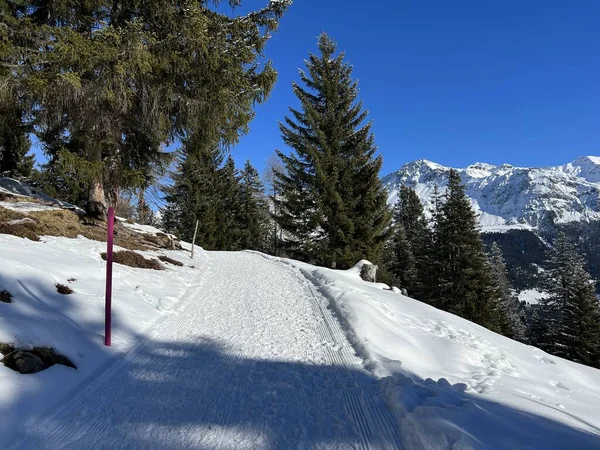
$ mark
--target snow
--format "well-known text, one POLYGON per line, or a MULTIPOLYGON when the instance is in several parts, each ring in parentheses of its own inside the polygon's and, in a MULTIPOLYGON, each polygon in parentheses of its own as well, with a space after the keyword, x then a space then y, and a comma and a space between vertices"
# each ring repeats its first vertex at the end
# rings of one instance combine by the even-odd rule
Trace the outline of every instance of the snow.
POLYGON ((163 233, 161 230, 153 226, 147 225, 143 225, 135 223, 131 224, 125 221, 121 221, 122 225, 134 231, 136 231, 142 233, 152 234, 154 235, 158 233, 163 233))
POLYGON ((539 291, 535 289, 522 290, 518 295, 519 300, 531 305, 539 304, 539 303, 547 294, 539 291))
MULTIPOLYGON (((0 342, 14 343, 16 347, 30 346, 52 346, 72 360, 79 367, 77 371, 61 366, 55 366, 36 375, 22 376, 0 364, 0 385, 6 388, 0 394, 0 409, 3 419, 0 423, 0 436, 4 436, 26 419, 37 417, 40 412, 50 407, 69 393, 73 387, 123 352, 127 351, 135 345, 139 335, 162 316, 171 312, 194 285, 198 271, 187 266, 173 270, 158 271, 135 269, 115 264, 114 271, 114 326, 118 330, 113 337, 113 346, 110 350, 102 346, 103 339, 105 263, 100 256, 101 251, 106 251, 105 244, 84 238, 70 239, 59 237, 43 237, 40 243, 12 236, 0 234, 0 288, 13 293, 13 304, 0 303, 0 342), (69 285, 76 293, 67 296, 56 293, 55 283, 69 285), (73 277, 76 281, 68 283, 73 277)), ((185 254, 181 253, 173 257, 187 263, 185 254)), ((142 252, 148 255, 156 255, 156 252, 142 252)))
POLYGON ((503 337, 465 320, 385 289, 386 285, 366 283, 360 279, 356 267, 346 272, 320 268, 289 260, 292 266, 300 268, 330 301, 334 310, 345 327, 349 339, 375 376, 380 379, 389 403, 396 414, 405 448, 473 448, 477 449, 522 448, 600 448, 600 371, 549 355, 540 350, 503 337))
POLYGON ((0 201, 0 207, 11 210, 20 212, 22 213, 35 212, 52 210, 61 209, 56 207, 46 205, 38 203, 24 201, 22 202, 10 202, 0 201))
MULTIPOLYGON (((78 370, 56 366, 34 375, 22 376, 0 365, 0 410, 4 420, 0 422, 0 436, 5 448, 43 449, 68 448, 254 448, 399 448, 399 440, 393 414, 385 405, 377 381, 367 372, 327 307, 327 302, 298 271, 257 254, 197 252, 193 267, 173 267, 163 272, 115 266, 113 348, 102 347, 104 265, 99 256, 104 244, 83 239, 45 238, 41 244, 0 234, 0 267, 0 284, 14 293, 14 304, 0 304, 0 341, 14 341, 18 345, 52 345, 76 362, 78 370), (70 285, 77 293, 66 297, 55 293, 53 285, 73 276, 78 280, 70 285)), ((189 264, 189 253, 173 251, 169 255, 189 264)))
POLYGON ((45 204, 61 207, 74 210, 81 210, 80 208, 65 202, 55 199, 40 191, 38 188, 30 186, 25 183, 15 179, 4 177, 0 177, 0 192, 14 195, 18 197, 29 198, 34 198, 45 204))
MULTIPOLYGON (((33 375, 19 375, 0 364, 0 439, 6 449, 110 448, 255 449, 315 448, 324 449, 367 448, 485 449, 490 448, 600 448, 600 372, 519 344, 457 317, 391 291, 382 283, 364 283, 358 275, 364 260, 348 271, 331 270, 251 252, 198 252, 192 262, 189 251, 170 251, 166 254, 184 263, 183 268, 165 264, 166 271, 154 271, 114 265, 113 347, 102 346, 105 262, 99 258, 105 244, 82 238, 42 237, 42 243, 0 234, 0 287, 13 293, 13 304, 0 303, 0 342, 11 342, 22 348, 49 344, 73 360, 78 370, 57 366, 33 375), (66 297, 55 292, 55 283, 67 284, 76 292, 66 297)), ((150 228, 133 226, 148 233, 150 228)))

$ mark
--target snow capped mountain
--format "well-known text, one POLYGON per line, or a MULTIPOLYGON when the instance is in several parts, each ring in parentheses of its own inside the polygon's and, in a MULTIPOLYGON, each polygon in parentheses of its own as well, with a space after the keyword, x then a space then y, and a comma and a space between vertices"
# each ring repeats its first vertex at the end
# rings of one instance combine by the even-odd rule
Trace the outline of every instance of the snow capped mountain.
MULTIPOLYGON (((483 231, 504 231, 510 229, 535 229, 551 222, 560 223, 600 221, 600 157, 584 156, 564 165, 555 167, 535 168, 516 167, 506 164, 496 166, 483 163, 476 163, 462 169, 458 169, 474 208, 480 215, 480 221, 483 231)), ((398 171, 383 178, 384 185, 389 192, 389 204, 395 204, 400 186, 404 184, 415 189, 422 202, 429 208, 432 204, 432 198, 435 186, 443 193, 447 183, 447 174, 451 168, 426 160, 419 160, 407 164, 398 171)))

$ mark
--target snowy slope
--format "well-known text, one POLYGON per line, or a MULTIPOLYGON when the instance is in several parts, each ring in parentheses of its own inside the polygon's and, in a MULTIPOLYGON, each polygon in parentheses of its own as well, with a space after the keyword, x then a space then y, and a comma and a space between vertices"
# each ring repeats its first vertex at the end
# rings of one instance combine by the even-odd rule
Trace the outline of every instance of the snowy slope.
POLYGON ((600 449, 600 372, 552 356, 507 339, 457 317, 359 279, 358 270, 336 271, 248 252, 224 253, 199 251, 192 262, 187 251, 170 251, 166 254, 185 263, 183 267, 168 266, 164 272, 115 266, 113 348, 102 346, 103 322, 104 264, 99 255, 105 245, 81 237, 77 239, 44 237, 40 243, 0 234, 0 288, 12 291, 14 303, 0 303, 0 342, 14 342, 17 346, 52 345, 74 361, 78 370, 57 366, 33 375, 19 375, 0 364, 0 441, 6 449, 154 448, 205 449, 368 448, 485 449, 489 448, 600 449), (55 282, 66 283, 70 277, 75 294, 61 297, 54 289, 55 282))
POLYGON ((0 234, 0 286, 14 293, 14 304, 0 304, 0 341, 13 342, 18 346, 53 345, 77 364, 78 370, 57 366, 33 375, 19 375, 0 364, 0 414, 0 441, 6 449, 124 448, 131 449, 258 449, 316 448, 327 449, 366 448, 397 449, 400 444, 394 417, 380 396, 378 382, 363 367, 341 329, 327 309, 327 300, 315 293, 310 283, 297 271, 253 253, 197 253, 191 269, 188 252, 167 252, 170 256, 188 264, 183 268, 173 267, 161 272, 115 266, 113 348, 102 347, 104 265, 98 256, 104 245, 84 239, 45 238, 39 243, 0 234), (71 285, 77 293, 66 297, 55 293, 53 284, 74 277, 78 280, 71 285))
MULTIPOLYGON (((532 168, 514 167, 506 164, 498 166, 481 163, 476 163, 466 168, 458 169, 474 208, 480 215, 480 222, 484 231, 504 231, 508 229, 530 229, 545 225, 545 221, 550 220, 561 223, 596 220, 600 220, 600 157, 586 156, 562 166, 542 168, 532 168)), ((443 191, 447 183, 447 174, 450 168, 425 160, 418 160, 405 165, 398 171, 383 178, 383 182, 389 192, 389 204, 395 203, 399 187, 404 184, 414 188, 424 204, 431 206, 433 191, 436 185, 443 191)))
MULTIPOLYGON (((7 289, 13 296, 13 303, 0 303, 0 342, 11 343, 16 347, 41 346, 52 346, 76 363, 78 371, 62 366, 54 366, 43 372, 32 375, 20 375, 0 364, 0 385, 6 388, 0 392, 0 409, 3 419, 0 423, 0 438, 28 419, 35 420, 40 414, 70 392, 73 386, 85 380, 120 354, 135 346, 140 336, 153 324, 171 313, 193 292, 197 283, 198 271, 189 267, 189 257, 182 252, 169 252, 170 256, 187 263, 184 267, 159 271, 135 269, 115 264, 113 292, 115 300, 113 323, 116 331, 113 337, 113 346, 110 350, 103 346, 104 324, 104 289, 106 264, 99 255, 107 249, 105 244, 83 238, 42 237, 42 242, 32 242, 26 239, 0 234, 0 290, 7 289), (67 296, 57 293, 55 283, 67 284, 76 292, 67 296)), ((155 256, 157 252, 141 252, 149 256, 155 256)))
POLYGON ((538 349, 513 341, 451 314, 443 312, 420 302, 384 289, 386 285, 366 283, 360 279, 358 267, 345 271, 318 268, 294 261, 287 261, 320 287, 320 292, 328 298, 345 328, 349 338, 374 375, 380 378, 388 402, 396 413, 405 448, 548 449, 600 449, 600 371, 549 355, 538 349))

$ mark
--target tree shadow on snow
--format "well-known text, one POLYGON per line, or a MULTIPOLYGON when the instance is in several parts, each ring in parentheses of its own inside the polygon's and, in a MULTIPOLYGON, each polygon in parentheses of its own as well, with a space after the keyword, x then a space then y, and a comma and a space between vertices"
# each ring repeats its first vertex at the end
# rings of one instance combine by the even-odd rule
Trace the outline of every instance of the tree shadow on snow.
POLYGON ((460 385, 453 386, 443 380, 411 380, 399 375, 378 382, 364 370, 293 362, 239 358, 213 341, 175 342, 141 342, 134 356, 117 364, 122 365, 100 377, 91 388, 71 403, 69 412, 51 416, 38 427, 23 430, 22 441, 13 441, 8 448, 45 448, 123 448, 234 449, 257 448, 281 449, 296 448, 364 448, 371 444, 385 444, 384 448, 450 448, 460 440, 468 448, 600 448, 597 435, 467 394, 460 385), (398 416, 387 423, 385 414, 364 419, 355 413, 361 406, 380 405, 387 400, 398 416), (465 425, 480 431, 468 437, 463 430, 465 425), (365 398, 365 392, 375 393, 375 398, 365 398), (401 400, 403 407, 399 408, 393 399, 401 400), (384 429, 386 436, 376 435, 384 429), (483 445, 492 442, 497 446, 483 445))
MULTIPOLYGON (((65 356, 79 368, 75 369, 60 365, 55 365, 35 374, 19 374, 0 363, 0 385, 3 391, 0 396, 0 441, 29 419, 34 419, 54 405, 107 361, 115 358, 116 353, 103 347, 104 327, 104 309, 99 303, 97 314, 89 314, 90 306, 82 304, 89 298, 84 294, 61 295, 49 277, 32 278, 26 277, 9 277, 0 273, 0 286, 13 294, 13 303, 0 303, 0 322, 2 341, 19 349, 27 350, 33 347, 54 347, 57 353, 65 356), (87 311, 86 318, 75 319, 83 308, 87 311)), ((122 322, 118 314, 113 312, 113 328, 132 337, 132 333, 122 322)))

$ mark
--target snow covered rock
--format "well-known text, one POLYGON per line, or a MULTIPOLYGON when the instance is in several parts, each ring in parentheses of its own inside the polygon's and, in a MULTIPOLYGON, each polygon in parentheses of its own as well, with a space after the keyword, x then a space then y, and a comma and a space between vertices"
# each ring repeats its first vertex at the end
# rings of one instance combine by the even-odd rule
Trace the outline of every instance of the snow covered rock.
POLYGON ((11 226, 18 225, 26 225, 30 224, 31 225, 35 225, 36 221, 30 218, 21 218, 23 219, 18 219, 7 221, 6 224, 11 226))
POLYGON ((376 282, 376 274, 378 267, 379 266, 368 263, 366 263, 362 265, 360 274, 362 279, 365 281, 370 282, 376 282))
POLYGON ((34 354, 26 351, 15 351, 15 352, 4 358, 3 361, 5 365, 12 368, 16 371, 22 374, 31 374, 36 373, 44 369, 44 364, 41 358, 34 354))
POLYGON ((174 236, 163 233, 159 233, 153 234, 143 233, 142 243, 155 247, 160 248, 174 250, 181 250, 181 244, 179 240, 174 236))

